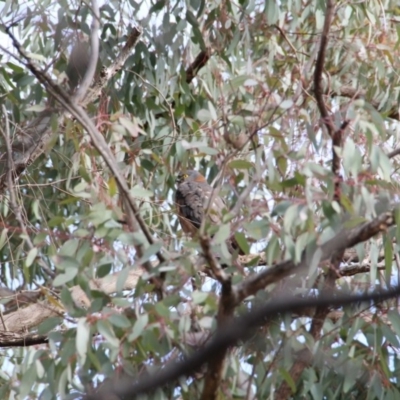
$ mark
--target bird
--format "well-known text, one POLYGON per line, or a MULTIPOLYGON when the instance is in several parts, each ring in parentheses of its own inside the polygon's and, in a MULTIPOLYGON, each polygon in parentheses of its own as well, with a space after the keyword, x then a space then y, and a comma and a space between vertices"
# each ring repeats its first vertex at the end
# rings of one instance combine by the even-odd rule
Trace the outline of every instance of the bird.
MULTIPOLYGON (((221 223, 222 219, 223 211, 227 207, 224 201, 219 195, 213 195, 213 190, 212 186, 208 184, 207 180, 202 174, 195 170, 188 170, 185 172, 179 172, 176 181, 177 187, 175 197, 175 201, 177 209, 177 213, 180 224, 184 233, 192 237, 197 235, 208 208, 207 218, 212 224, 217 225, 221 223), (211 206, 208 204, 212 195, 213 197, 211 206)), ((232 254, 235 250, 239 250, 239 254, 243 254, 238 244, 233 237, 227 243, 229 250, 232 254)))

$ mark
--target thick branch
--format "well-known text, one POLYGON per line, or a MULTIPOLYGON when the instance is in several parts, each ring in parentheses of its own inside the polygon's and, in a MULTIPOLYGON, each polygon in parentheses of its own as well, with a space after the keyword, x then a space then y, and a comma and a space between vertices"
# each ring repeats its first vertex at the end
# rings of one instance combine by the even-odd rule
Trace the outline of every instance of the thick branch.
MULTIPOLYGON (((201 400, 214 400, 218 399, 218 390, 220 386, 225 357, 227 352, 227 348, 222 348, 214 354, 214 357, 209 360, 207 372, 206 372, 201 400)), ((222 292, 219 305, 217 320, 219 329, 223 329, 223 327, 230 323, 233 315, 235 305, 231 282, 228 280, 222 283, 222 292)))
MULTIPOLYGON (((315 92, 317 102, 321 115, 332 141, 332 170, 334 177, 334 200, 340 204, 341 200, 341 184, 342 178, 340 173, 341 163, 341 159, 336 149, 342 149, 344 131, 348 124, 345 120, 339 129, 334 128, 331 116, 329 115, 324 101, 322 87, 322 72, 324 68, 324 64, 326 49, 328 42, 328 36, 333 17, 334 11, 333 0, 327 0, 326 5, 326 12, 323 30, 320 43, 320 47, 317 59, 314 78, 315 92)), ((322 289, 323 293, 332 293, 335 285, 335 281, 338 276, 339 267, 344 254, 345 248, 333 253, 329 261, 329 269, 324 281, 322 289)), ((310 334, 316 342, 320 339, 321 331, 323 325, 326 317, 329 312, 329 308, 324 306, 317 308, 311 322, 310 334)), ((303 371, 308 365, 311 359, 311 355, 308 349, 304 349, 292 366, 289 373, 294 382, 298 381, 303 371)), ((283 400, 288 398, 292 394, 292 389, 287 381, 283 381, 277 392, 275 397, 279 400, 283 400)))
MULTIPOLYGON (((386 230, 395 223, 393 212, 386 212, 369 222, 364 223, 359 226, 349 230, 343 230, 316 250, 321 252, 320 257, 320 262, 328 260, 334 252, 340 252, 357 244, 365 241, 377 234, 386 230)), ((251 276, 236 286, 236 300, 237 304, 249 296, 253 295, 270 284, 274 283, 289 275, 296 273, 297 275, 307 273, 310 260, 317 253, 315 252, 310 257, 304 252, 301 263, 296 264, 292 261, 285 261, 263 271, 257 274, 251 276)))
MULTIPOLYGON (((25 331, 35 327, 45 320, 51 317, 63 316, 63 310, 50 305, 44 302, 39 302, 24 308, 20 308, 16 311, 3 316, 3 318, 6 326, 4 330, 0 322, 0 332, 7 330, 9 333, 16 333, 25 331)), ((89 281, 90 289, 100 291, 106 294, 111 294, 116 292, 118 279, 120 272, 98 279, 89 281)), ((70 289, 72 298, 77 306, 86 308, 90 307, 91 303, 83 290, 77 285, 70 289)), ((121 290, 131 290, 135 288, 139 279, 144 273, 144 269, 136 269, 130 271, 121 290)))
MULTIPOLYGON (((340 293, 336 293, 332 296, 325 296, 300 299, 298 298, 281 299, 265 305, 236 319, 222 328, 218 329, 213 339, 205 346, 181 362, 171 363, 157 373, 146 376, 134 384, 131 380, 121 379, 119 384, 114 393, 121 398, 133 398, 134 396, 152 391, 159 387, 170 384, 180 377, 189 375, 215 356, 215 354, 236 344, 238 340, 243 340, 255 331, 254 329, 264 324, 266 319, 270 319, 279 314, 298 312, 304 308, 313 307, 344 306, 355 303, 366 302, 377 302, 400 296, 400 287, 396 287, 386 291, 377 290, 373 293, 361 295, 344 295, 340 293)), ((100 399, 101 393, 86 398, 91 400, 100 399)))
POLYGON ((334 11, 333 0, 327 0, 326 7, 326 12, 323 29, 321 35, 320 46, 316 62, 314 77, 314 88, 317 104, 321 114, 321 116, 330 136, 332 137, 334 133, 333 123, 326 106, 323 98, 322 77, 324 66, 325 57, 328 40, 328 36, 333 17, 334 11))
MULTIPOLYGON (((334 91, 326 94, 330 95, 332 97, 339 97, 337 96, 353 99, 365 99, 367 92, 361 89, 357 89, 350 86, 341 86, 339 91, 334 91)), ((397 105, 393 104, 390 109, 384 113, 387 117, 396 120, 400 120, 399 109, 397 105)), ((380 102, 373 99, 369 99, 368 102, 370 104, 379 112, 383 112, 380 106, 380 102)))
POLYGON ((6 332, 0 331, 0 347, 24 347, 48 343, 48 336, 46 335, 19 333, 6 332))
POLYGON ((194 61, 186 70, 186 82, 187 84, 191 83, 193 79, 197 74, 200 69, 205 66, 205 65, 208 61, 210 59, 211 53, 210 49, 207 49, 200 52, 194 61))

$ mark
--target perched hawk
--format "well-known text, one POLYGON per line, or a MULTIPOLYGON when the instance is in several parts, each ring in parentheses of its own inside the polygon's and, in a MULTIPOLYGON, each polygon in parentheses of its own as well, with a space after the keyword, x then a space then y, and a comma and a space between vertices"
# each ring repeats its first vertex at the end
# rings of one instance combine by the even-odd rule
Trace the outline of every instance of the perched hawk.
MULTIPOLYGON (((194 237, 199 230, 208 206, 209 200, 214 189, 209 185, 204 176, 194 170, 187 170, 189 171, 179 173, 176 180, 177 188, 175 198, 179 221, 183 231, 190 236, 194 237)), ((220 224, 222 219, 222 211, 227 208, 221 197, 214 195, 212 205, 209 207, 207 217, 212 224, 220 224)), ((232 252, 237 249, 241 250, 233 237, 228 244, 228 248, 232 252)))

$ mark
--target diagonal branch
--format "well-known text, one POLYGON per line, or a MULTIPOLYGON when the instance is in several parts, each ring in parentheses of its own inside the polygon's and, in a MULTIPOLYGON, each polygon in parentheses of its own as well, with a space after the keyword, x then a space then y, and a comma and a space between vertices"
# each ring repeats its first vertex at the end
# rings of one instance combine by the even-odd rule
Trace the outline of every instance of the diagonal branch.
POLYGON ((303 274, 307 273, 310 260, 315 256, 316 252, 320 251, 320 262, 326 261, 336 252, 340 253, 347 248, 352 247, 359 243, 366 241, 378 233, 386 231, 389 227, 395 224, 394 212, 386 212, 371 221, 362 224, 350 230, 343 230, 325 243, 317 248, 311 255, 303 254, 301 262, 297 264, 290 260, 282 262, 257 274, 251 276, 235 286, 235 300, 237 305, 246 298, 257 293, 257 291, 263 289, 267 286, 280 280, 292 274, 303 274))
MULTIPOLYGON (((311 307, 344 306, 362 302, 374 303, 400 296, 400 287, 394 287, 388 290, 379 289, 373 292, 360 295, 345 295, 339 292, 334 292, 332 296, 309 297, 301 299, 294 297, 276 300, 235 319, 223 327, 219 328, 211 341, 203 347, 182 361, 171 363, 156 373, 145 376, 135 383, 130 379, 121 379, 114 389, 114 393, 121 398, 132 398, 140 394, 148 393, 160 387, 170 384, 182 376, 187 376, 198 369, 209 360, 214 358, 215 354, 234 345, 240 340, 244 340, 252 334, 256 328, 264 324, 266 319, 270 319, 279 314, 298 312, 305 308, 311 307)), ((102 394, 100 389, 95 395, 87 396, 84 400, 99 400, 102 394)))
MULTIPOLYGON (((15 179, 33 162, 43 153, 53 134, 51 121, 55 116, 59 125, 61 125, 67 112, 61 108, 45 109, 37 118, 30 123, 28 127, 23 130, 24 140, 12 145, 13 155, 13 177, 15 179)), ((102 69, 99 77, 80 104, 84 107, 100 96, 102 90, 110 79, 120 70, 141 36, 142 31, 135 27, 128 36, 127 41, 115 61, 111 66, 102 69)), ((7 174, 8 170, 5 151, 0 156, 0 194, 7 185, 7 174)), ((14 37, 8 27, 7 29, 9 36, 14 37)), ((12 42, 20 47, 17 41, 12 42)))
POLYGON ((186 82, 187 84, 191 83, 193 79, 197 74, 200 69, 203 68, 210 58, 211 56, 211 50, 209 49, 205 49, 207 50, 202 50, 197 56, 194 61, 186 70, 186 82))
MULTIPOLYGON (((114 156, 103 137, 87 114, 80 105, 76 104, 72 98, 60 87, 52 82, 50 78, 37 67, 27 55, 24 50, 8 28, 7 32, 13 41, 14 45, 23 59, 24 64, 37 78, 45 87, 48 91, 62 106, 65 110, 75 117, 78 122, 82 125, 92 139, 93 144, 100 154, 114 176, 120 189, 122 199, 126 202, 133 214, 135 219, 134 224, 132 227, 133 231, 138 231, 137 223, 139 225, 147 240, 151 245, 154 241, 147 226, 143 220, 130 193, 129 188, 118 166, 114 156)), ((135 248, 139 257, 143 256, 143 243, 137 243, 135 248)), ((161 253, 157 251, 157 256, 160 262, 166 261, 161 253)), ((161 283, 158 278, 153 278, 155 285, 160 288, 161 283)), ((151 273, 151 263, 145 262, 145 267, 151 273)))

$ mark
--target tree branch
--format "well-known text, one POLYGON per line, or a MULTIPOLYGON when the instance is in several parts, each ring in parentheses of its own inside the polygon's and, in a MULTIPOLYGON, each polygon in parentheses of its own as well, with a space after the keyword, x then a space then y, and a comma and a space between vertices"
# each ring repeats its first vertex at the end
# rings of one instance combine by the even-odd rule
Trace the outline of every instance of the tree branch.
MULTIPOLYGON (((23 308, 19 308, 17 311, 4 315, 3 318, 9 332, 12 333, 24 332, 35 327, 48 318, 52 317, 63 316, 64 310, 53 306, 44 302, 39 302, 23 308)), ((103 278, 89 281, 90 289, 100 291, 106 294, 111 294, 117 291, 118 276, 122 273, 118 272, 103 278)), ((87 296, 80 286, 76 285, 70 289, 72 299, 78 307, 89 308, 91 303, 87 296)), ((145 272, 142 268, 130 270, 121 290, 131 290, 135 288, 138 281, 145 272)), ((0 334, 4 330, 0 329, 0 334)))
MULTIPOLYGON (((7 31, 19 53, 23 58, 23 62, 45 87, 48 91, 62 106, 66 110, 77 119, 87 132, 91 138, 93 144, 100 154, 114 176, 119 187, 123 201, 128 205, 134 215, 135 221, 135 226, 132 226, 133 231, 138 231, 137 223, 138 223, 147 240, 151 244, 155 243, 147 226, 143 220, 130 193, 128 185, 119 168, 112 152, 108 146, 103 136, 97 129, 93 122, 80 105, 76 104, 70 96, 60 87, 54 84, 50 78, 37 67, 27 55, 11 32, 7 28, 7 31)), ((136 243, 135 250, 140 258, 143 254, 143 243, 136 243)), ((161 287, 162 283, 158 278, 152 278, 157 287, 161 287)), ((151 274, 151 265, 147 260, 143 264, 147 269, 151 274)), ((158 250, 157 255, 160 262, 164 262, 166 260, 158 250)))
MULTIPOLYGON (((355 88, 348 86, 341 86, 339 91, 325 92, 332 97, 343 97, 353 99, 365 99, 367 92, 364 90, 355 88)), ((387 116, 389 118, 397 120, 400 120, 399 110, 397 105, 393 104, 389 111, 384 112, 387 116)), ((383 112, 380 106, 380 102, 373 99, 368 99, 368 103, 379 112, 383 112)))
POLYGON ((26 347, 40 344, 44 344, 48 343, 48 335, 29 334, 23 333, 16 333, 6 332, 0 331, 0 348, 7 347, 26 347))
POLYGON ((87 92, 93 80, 95 73, 98 61, 99 53, 99 41, 98 34, 100 22, 100 14, 98 4, 96 0, 92 0, 91 3, 92 7, 91 8, 93 21, 92 22, 90 38, 90 54, 89 63, 83 79, 80 85, 73 98, 75 102, 79 103, 83 99, 87 92))
MULTIPOLYGON (((7 111, 5 106, 3 103, 2 107, 2 111, 5 118, 5 132, 0 126, 0 132, 3 136, 7 152, 7 181, 9 192, 9 199, 10 205, 15 217, 19 224, 25 240, 29 250, 33 250, 35 247, 27 231, 27 228, 24 222, 22 217, 20 208, 17 203, 17 198, 15 190, 13 183, 13 164, 11 143, 10 136, 9 122, 7 116, 7 111)), ((47 265, 43 259, 41 255, 39 255, 38 262, 42 269, 50 278, 54 278, 55 274, 47 265)))
POLYGON ((186 70, 186 83, 189 84, 191 83, 193 79, 197 74, 200 69, 203 68, 210 58, 211 56, 211 52, 210 48, 205 50, 201 51, 197 56, 194 61, 186 70))
MULTIPOLYGON (((222 373, 225 359, 228 347, 221 349, 215 353, 213 357, 209 359, 207 372, 206 372, 201 400, 214 400, 218 399, 218 391, 222 377, 222 373)), ((231 322, 235 306, 234 298, 232 290, 232 286, 230 280, 222 282, 222 292, 220 300, 217 319, 218 325, 218 329, 222 329, 231 322)))
MULTIPOLYGON (((233 321, 222 328, 218 329, 213 339, 204 347, 182 361, 171 363, 166 367, 153 374, 144 377, 136 382, 132 383, 132 379, 121 379, 113 393, 121 398, 132 398, 137 395, 147 393, 154 390, 159 387, 170 384, 180 377, 189 375, 211 359, 214 359, 215 354, 236 344, 238 340, 246 339, 250 334, 254 333, 254 329, 264 324, 266 319, 270 319, 279 314, 298 312, 305 308, 311 307, 344 306, 356 303, 365 302, 380 302, 400 295, 400 287, 395 287, 385 291, 379 289, 372 293, 360 295, 345 295, 337 291, 331 296, 310 297, 302 299, 297 298, 281 299, 274 301, 233 320, 233 321)), ((86 400, 93 400, 100 399, 101 394, 99 391, 96 395, 86 396, 86 400)))
POLYGON ((234 287, 237 304, 249 296, 253 295, 270 284, 274 283, 289 275, 296 273, 297 275, 307 273, 310 260, 315 256, 316 252, 320 250, 320 262, 328 260, 334 252, 340 252, 359 243, 364 242, 378 233, 386 231, 388 227, 394 225, 395 221, 393 212, 385 212, 374 219, 361 225, 349 230, 343 230, 325 243, 317 248, 310 256, 304 252, 300 263, 296 264, 292 261, 285 261, 280 263, 257 274, 251 276, 234 287))
POLYGON ((214 277, 222 284, 229 282, 230 284, 230 277, 225 273, 212 253, 210 243, 210 238, 205 236, 200 236, 199 240, 203 251, 203 255, 205 260, 210 268, 214 277))
POLYGON ((327 0, 326 5, 326 12, 325 19, 320 41, 320 46, 316 62, 314 77, 314 88, 315 96, 319 110, 320 110, 321 116, 330 136, 333 137, 334 131, 333 121, 332 120, 325 104, 323 96, 322 79, 326 51, 328 40, 328 36, 334 12, 333 0, 327 0))
MULTIPOLYGON (((51 119, 54 115, 57 115, 58 125, 61 125, 66 112, 58 108, 44 110, 37 118, 30 123, 28 127, 24 129, 24 141, 13 145, 13 177, 15 179, 32 163, 43 153, 52 136, 51 119)), ((110 79, 120 70, 136 44, 141 34, 141 30, 134 27, 129 35, 126 43, 113 64, 107 68, 103 68, 99 77, 80 104, 85 106, 98 98, 102 90, 110 79)), ((7 184, 7 175, 8 171, 5 151, 0 157, 0 192, 4 191, 7 184)), ((7 29, 9 36, 14 37, 8 27, 7 29)), ((16 39, 13 43, 20 47, 16 39)))

